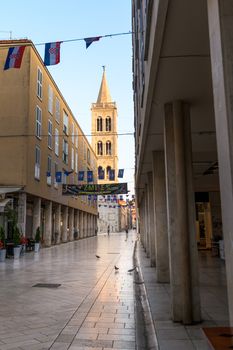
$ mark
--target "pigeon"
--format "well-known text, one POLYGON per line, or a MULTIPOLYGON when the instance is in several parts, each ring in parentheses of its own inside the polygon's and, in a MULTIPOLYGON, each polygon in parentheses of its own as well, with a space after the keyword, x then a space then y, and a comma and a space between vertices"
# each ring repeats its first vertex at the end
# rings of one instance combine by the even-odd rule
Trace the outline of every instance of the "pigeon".
POLYGON ((133 272, 136 268, 136 266, 134 267, 133 268, 128 270, 129 273, 133 272))
POLYGON ((99 258, 101 257, 97 255, 96 254, 96 258, 100 259, 99 258))
POLYGON ((114 265, 115 271, 118 271, 119 269, 119 267, 115 266, 114 265))

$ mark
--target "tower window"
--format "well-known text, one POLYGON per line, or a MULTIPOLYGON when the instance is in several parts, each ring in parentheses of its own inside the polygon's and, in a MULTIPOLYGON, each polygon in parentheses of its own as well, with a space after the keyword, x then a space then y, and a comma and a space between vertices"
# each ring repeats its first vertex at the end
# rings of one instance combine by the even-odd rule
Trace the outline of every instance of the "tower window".
POLYGON ((102 118, 100 115, 97 119, 97 131, 102 131, 103 129, 103 123, 102 118))
POLYGON ((97 146, 97 155, 103 155, 103 145, 102 141, 98 141, 97 146))
POLYGON ((111 131, 111 117, 107 117, 105 121, 106 125, 106 131, 111 131))
POLYGON ((106 155, 111 155, 112 154, 111 143, 112 142, 108 141, 106 143, 106 155))
POLYGON ((107 174, 107 178, 109 179, 109 177, 110 173, 109 175, 111 168, 111 166, 107 166, 106 170, 107 174))

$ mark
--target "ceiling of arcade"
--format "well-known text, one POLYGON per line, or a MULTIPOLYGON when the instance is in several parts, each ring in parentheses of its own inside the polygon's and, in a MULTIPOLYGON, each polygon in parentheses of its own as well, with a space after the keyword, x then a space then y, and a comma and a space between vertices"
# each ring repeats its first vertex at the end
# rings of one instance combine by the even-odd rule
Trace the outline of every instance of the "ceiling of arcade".
POLYGON ((156 78, 154 85, 152 103, 147 124, 145 142, 142 160, 143 160, 140 174, 140 188, 147 180, 146 173, 152 170, 152 150, 160 150, 164 149, 163 136, 164 112, 164 104, 170 102, 177 100, 181 100, 190 104, 192 137, 193 157, 193 164, 196 190, 218 190, 218 168, 216 164, 217 158, 214 115, 211 72, 209 41, 208 25, 206 1, 200 0, 171 0, 169 4, 159 61, 156 78))

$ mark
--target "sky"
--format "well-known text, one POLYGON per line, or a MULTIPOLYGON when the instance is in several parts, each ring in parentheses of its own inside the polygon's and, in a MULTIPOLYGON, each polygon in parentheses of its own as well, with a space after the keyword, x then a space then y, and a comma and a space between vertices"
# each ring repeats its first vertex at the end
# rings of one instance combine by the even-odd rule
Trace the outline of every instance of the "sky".
MULTIPOLYGON (((112 99, 117 103, 118 113, 118 133, 134 133, 133 112, 132 69, 132 41, 131 34, 103 38, 93 43, 87 50, 84 41, 64 42, 61 46, 61 60, 60 64, 48 68, 84 133, 90 136, 91 128, 91 103, 96 102, 100 86, 103 71, 102 66, 106 65, 106 76, 112 99)), ((26 38, 32 40, 34 44, 106 35, 120 33, 127 33, 131 31, 131 0, 52 0, 48 1, 42 0, 38 1, 28 0, 13 0, 1 3, 0 39, 9 39, 11 30, 12 39, 19 39, 26 38)), ((125 168, 125 173, 122 182, 128 182, 129 193, 134 195, 134 140, 133 135, 119 135, 118 139, 119 159, 119 168, 125 168)), ((36 47, 42 57, 44 57, 44 45, 36 47)))

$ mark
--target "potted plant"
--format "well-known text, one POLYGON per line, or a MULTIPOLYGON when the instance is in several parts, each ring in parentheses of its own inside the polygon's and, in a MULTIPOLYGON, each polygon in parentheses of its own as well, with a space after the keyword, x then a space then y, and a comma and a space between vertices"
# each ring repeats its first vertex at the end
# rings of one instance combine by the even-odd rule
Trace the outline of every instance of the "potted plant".
POLYGON ((27 238, 23 235, 21 235, 20 239, 20 243, 22 247, 22 253, 24 254, 26 250, 26 246, 28 242, 27 238))
POLYGON ((39 252, 40 246, 41 236, 40 227, 37 227, 36 231, 35 240, 35 249, 34 247, 35 252, 39 252))
POLYGON ((13 234, 14 250, 14 259, 18 259, 20 255, 22 247, 21 244, 20 239, 21 241, 20 231, 16 223, 15 223, 13 227, 13 234))
POLYGON ((5 232, 3 227, 1 225, 0 228, 0 262, 4 262, 6 257, 6 253, 5 240, 5 232))

